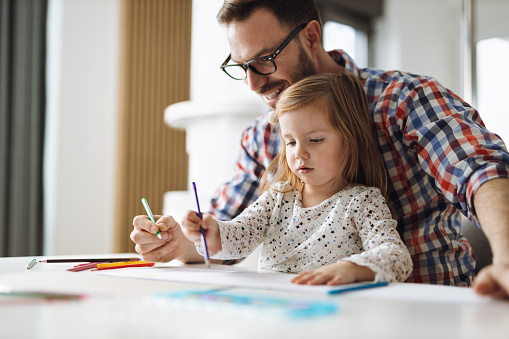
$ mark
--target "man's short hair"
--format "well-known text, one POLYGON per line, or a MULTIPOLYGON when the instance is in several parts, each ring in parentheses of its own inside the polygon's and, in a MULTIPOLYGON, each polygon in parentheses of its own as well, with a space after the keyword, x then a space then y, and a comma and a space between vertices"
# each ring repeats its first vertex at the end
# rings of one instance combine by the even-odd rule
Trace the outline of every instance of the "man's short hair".
POLYGON ((218 21, 222 24, 228 24, 235 21, 243 21, 249 18, 252 13, 258 9, 266 9, 272 12, 279 20, 283 27, 291 30, 303 23, 307 23, 315 19, 322 27, 320 15, 315 0, 225 0, 224 3, 217 16, 218 21))

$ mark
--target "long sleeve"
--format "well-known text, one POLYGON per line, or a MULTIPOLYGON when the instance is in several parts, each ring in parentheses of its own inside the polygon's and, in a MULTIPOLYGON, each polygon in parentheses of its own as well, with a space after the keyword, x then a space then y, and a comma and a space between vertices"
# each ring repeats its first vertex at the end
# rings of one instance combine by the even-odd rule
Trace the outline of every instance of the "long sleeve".
POLYGON ((480 185, 492 178, 509 177, 509 158, 506 147, 500 138, 486 129, 477 111, 469 106, 433 79, 421 77, 413 79, 400 89, 391 92, 399 95, 396 111, 389 115, 396 118, 394 128, 399 128, 399 133, 402 143, 411 150, 415 151, 417 159, 424 171, 434 179, 433 183, 440 192, 456 208, 463 211, 472 221, 477 222, 473 206, 473 196, 480 185))
POLYGON ((351 222, 356 225, 362 244, 364 251, 343 259, 360 265, 369 267, 375 274, 375 281, 382 281, 393 282, 395 281, 404 282, 412 272, 412 261, 408 250, 402 241, 396 229, 396 221, 392 219, 391 214, 379 190, 370 188, 351 200, 347 210, 350 215, 351 222))
POLYGON ((303 208, 301 204, 302 199, 300 190, 285 191, 285 186, 279 186, 274 190, 270 189, 232 221, 218 221, 221 237, 222 250, 212 257, 218 259, 235 259, 249 255, 260 243, 262 246, 258 268, 286 272, 300 272, 304 270, 315 269, 342 259, 350 260, 358 264, 370 267, 376 274, 377 281, 405 281, 412 271, 412 264, 409 253, 395 228, 396 222, 392 217, 379 189, 362 186, 348 187, 316 206, 303 208))
POLYGON ((255 250, 259 244, 263 242, 266 237, 267 229, 276 203, 275 196, 270 189, 263 194, 252 204, 233 220, 229 221, 218 221, 221 238, 222 250, 213 256, 214 259, 236 259, 245 257, 255 250))

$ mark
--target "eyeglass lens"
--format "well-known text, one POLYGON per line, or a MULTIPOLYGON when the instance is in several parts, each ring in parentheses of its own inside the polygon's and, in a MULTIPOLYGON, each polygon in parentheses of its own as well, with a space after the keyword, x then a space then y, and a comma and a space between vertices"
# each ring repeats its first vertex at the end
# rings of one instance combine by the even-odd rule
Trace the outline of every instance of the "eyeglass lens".
MULTIPOLYGON (((272 74, 276 69, 275 63, 267 58, 262 58, 264 59, 254 60, 245 66, 256 73, 264 75, 272 74)), ((236 66, 226 67, 225 70, 229 75, 237 79, 245 79, 247 75, 247 71, 244 67, 240 66, 236 66)))
POLYGON ((247 76, 247 68, 254 72, 261 75, 268 75, 273 73, 276 71, 277 67, 274 60, 277 56, 286 46, 307 24, 302 24, 296 28, 278 48, 271 56, 267 56, 255 59, 243 65, 234 64, 228 65, 231 61, 230 57, 228 57, 228 64, 221 66, 222 69, 231 77, 238 80, 244 80, 247 76))

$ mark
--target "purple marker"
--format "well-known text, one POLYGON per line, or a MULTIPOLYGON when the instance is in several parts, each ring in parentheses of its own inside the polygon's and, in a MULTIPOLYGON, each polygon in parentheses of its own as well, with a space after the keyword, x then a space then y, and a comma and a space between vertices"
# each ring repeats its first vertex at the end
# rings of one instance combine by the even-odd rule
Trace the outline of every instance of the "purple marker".
MULTIPOLYGON (((202 247, 204 251, 205 257, 204 257, 206 265, 210 268, 209 254, 205 236, 205 231, 200 225, 200 229, 201 237, 202 247)), ((192 184, 195 194, 198 211, 199 218, 202 219, 202 214, 200 210, 200 207, 197 192, 196 186, 195 182, 192 182, 192 184)))

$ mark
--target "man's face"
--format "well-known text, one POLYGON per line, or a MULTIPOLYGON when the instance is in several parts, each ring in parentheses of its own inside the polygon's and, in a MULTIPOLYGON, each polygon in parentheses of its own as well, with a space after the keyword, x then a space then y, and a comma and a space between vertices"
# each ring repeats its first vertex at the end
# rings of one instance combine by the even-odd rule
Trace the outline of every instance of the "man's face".
MULTIPOLYGON (((231 56, 234 63, 243 64, 253 59, 273 53, 278 46, 283 42, 294 28, 286 29, 282 28, 276 18, 271 12, 264 10, 257 10, 244 22, 235 21, 227 25, 227 35, 231 50, 231 56)), ((316 68, 306 50, 299 41, 302 30, 284 49, 275 60, 277 71, 269 75, 259 75, 250 70, 247 71, 247 77, 244 81, 251 89, 261 96, 270 107, 274 108, 279 94, 294 83, 310 75, 317 73, 316 68)))

